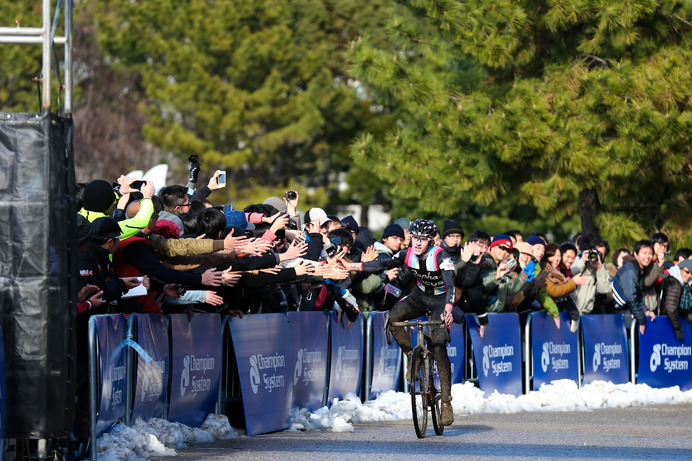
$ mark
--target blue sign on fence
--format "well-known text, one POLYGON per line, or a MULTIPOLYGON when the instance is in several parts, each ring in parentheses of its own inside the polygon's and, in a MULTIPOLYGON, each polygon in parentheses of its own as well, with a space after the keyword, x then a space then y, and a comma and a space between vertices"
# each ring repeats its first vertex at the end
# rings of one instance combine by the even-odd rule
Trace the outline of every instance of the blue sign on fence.
POLYGON ((315 311, 311 312, 287 312, 291 343, 296 345, 297 349, 296 354, 291 357, 294 364, 293 371, 293 395, 292 408, 306 408, 312 411, 322 407, 325 392, 328 360, 328 341, 327 318, 324 312, 315 311))
POLYGON ((569 379, 579 383, 579 354, 577 334, 570 331, 570 319, 567 313, 563 312, 559 314, 560 322, 560 329, 557 328, 551 315, 545 312, 533 312, 531 316, 531 342, 533 370, 533 390, 538 390, 542 384, 546 384, 556 380, 569 379))
POLYGON ((678 341, 669 319, 664 316, 659 316, 653 322, 647 317, 646 331, 643 335, 637 332, 639 336, 639 362, 637 382, 646 384, 652 387, 659 388, 678 386, 684 391, 692 388, 692 334, 692 328, 690 324, 681 319, 684 336, 683 342, 678 341))
POLYGON ((489 314, 489 323, 486 328, 483 339, 479 334, 480 326, 475 316, 467 314, 466 318, 473 347, 474 359, 478 373, 480 389, 484 391, 486 396, 492 394, 496 389, 499 393, 518 396, 522 395, 522 365, 521 340, 518 313, 503 313, 501 314, 489 314))
POLYGON ((296 338, 291 335, 288 325, 288 317, 284 314, 263 314, 259 315, 248 315, 241 319, 231 317, 228 322, 239 374, 247 435, 254 435, 288 428, 288 420, 291 410, 294 373, 297 353, 296 338))
POLYGON ((126 336, 126 318, 122 315, 99 315, 90 317, 89 322, 94 322, 98 338, 101 372, 101 394, 96 427, 97 437, 112 426, 116 422, 124 418, 126 409, 127 377, 127 347, 124 343, 126 336))
POLYGON ((624 320, 622 314, 613 314, 611 315, 581 315, 581 322, 583 337, 584 361, 584 368, 583 385, 598 380, 608 381, 617 384, 629 383, 629 360, 627 338, 624 320))
POLYGON ((350 325, 345 315, 342 316, 341 322, 337 322, 337 315, 335 311, 330 311, 331 317, 331 360, 328 405, 335 399, 341 399, 349 393, 359 395, 361 386, 363 362, 363 315, 359 315, 357 320, 350 325))
POLYGON ((465 342, 464 329, 465 325, 455 323, 451 325, 450 336, 451 341, 447 345, 447 351, 451 364, 451 374, 452 384, 458 383, 462 383, 464 379, 465 342))
POLYGON ((371 312, 372 338, 373 349, 372 354, 372 378, 369 399, 375 399, 378 394, 384 392, 391 390, 398 391, 400 378, 401 366, 401 349, 392 338, 391 345, 387 345, 384 329, 387 313, 385 312, 371 312))
POLYGON ((182 423, 191 427, 199 427, 210 413, 214 413, 218 397, 222 366, 222 323, 220 315, 212 314, 198 314, 189 319, 188 314, 175 314, 170 316, 171 340, 171 380, 170 403, 168 414, 168 420, 182 423))
POLYGON ((137 342, 151 360, 146 360, 138 353, 134 352, 135 375, 134 394, 132 404, 132 419, 139 417, 145 420, 153 417, 162 419, 166 406, 168 386, 169 356, 168 317, 156 314, 140 314, 134 316, 137 342))

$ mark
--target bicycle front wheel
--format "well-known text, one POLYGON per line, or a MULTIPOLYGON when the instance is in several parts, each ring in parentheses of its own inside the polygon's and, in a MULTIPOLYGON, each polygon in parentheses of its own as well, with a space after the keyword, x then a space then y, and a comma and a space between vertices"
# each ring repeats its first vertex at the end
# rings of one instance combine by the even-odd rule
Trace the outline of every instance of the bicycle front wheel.
POLYGON ((444 430, 444 426, 440 424, 441 418, 441 396, 435 386, 433 367, 432 365, 429 376, 429 386, 430 394, 428 397, 428 403, 430 407, 432 424, 436 435, 442 435, 444 430))
POLYGON ((429 378, 428 364, 423 354, 423 350, 419 348, 415 348, 412 355, 410 387, 411 399, 414 427, 418 438, 424 438, 426 435, 428 408, 429 378))

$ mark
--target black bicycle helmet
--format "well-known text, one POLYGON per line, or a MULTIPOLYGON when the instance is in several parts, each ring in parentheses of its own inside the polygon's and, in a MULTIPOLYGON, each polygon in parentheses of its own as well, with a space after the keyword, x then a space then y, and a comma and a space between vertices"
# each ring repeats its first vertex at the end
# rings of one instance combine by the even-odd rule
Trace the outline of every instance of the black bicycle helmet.
POLYGON ((417 219, 410 224, 409 229, 411 236, 423 239, 433 240, 438 232, 437 228, 434 223, 430 220, 421 219, 417 219))

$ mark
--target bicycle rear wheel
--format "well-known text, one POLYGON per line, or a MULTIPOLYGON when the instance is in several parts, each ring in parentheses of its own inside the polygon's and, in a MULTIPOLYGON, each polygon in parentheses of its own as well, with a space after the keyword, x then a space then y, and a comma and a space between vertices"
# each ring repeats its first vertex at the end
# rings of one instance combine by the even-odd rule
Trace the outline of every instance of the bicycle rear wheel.
POLYGON ((412 355, 410 387, 412 409, 414 426, 418 438, 423 438, 426 436, 428 408, 429 378, 429 372, 426 368, 426 362, 423 355, 423 350, 419 348, 415 348, 412 355))
POLYGON ((433 371, 434 367, 430 366, 429 385, 430 394, 428 398, 428 402, 430 407, 432 425, 437 436, 442 435, 444 430, 444 426, 440 424, 441 416, 441 396, 435 387, 434 375, 433 371))

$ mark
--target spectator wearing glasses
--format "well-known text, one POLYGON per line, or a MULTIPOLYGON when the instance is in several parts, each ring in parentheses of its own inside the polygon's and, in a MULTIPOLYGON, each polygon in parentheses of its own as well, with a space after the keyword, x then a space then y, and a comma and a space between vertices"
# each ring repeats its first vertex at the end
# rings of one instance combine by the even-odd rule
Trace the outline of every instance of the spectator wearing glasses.
POLYGON ((680 319, 684 319, 688 322, 692 322, 692 293, 690 289, 690 280, 692 280, 692 259, 684 259, 670 269, 669 272, 670 276, 665 279, 662 284, 663 288, 659 312, 668 316, 672 325, 678 340, 682 342, 684 338, 683 331, 680 319))
POLYGON ((481 271, 486 309, 490 313, 497 313, 506 311, 507 298, 519 294, 528 287, 534 276, 534 265, 528 265, 522 271, 521 276, 512 270, 517 261, 512 258, 513 245, 511 239, 505 234, 496 234, 490 244, 488 254, 483 263, 481 271))
POLYGON ((461 245, 464 235, 463 229, 460 223, 455 220, 445 220, 443 227, 441 247, 445 249, 455 264, 461 257, 461 245))

